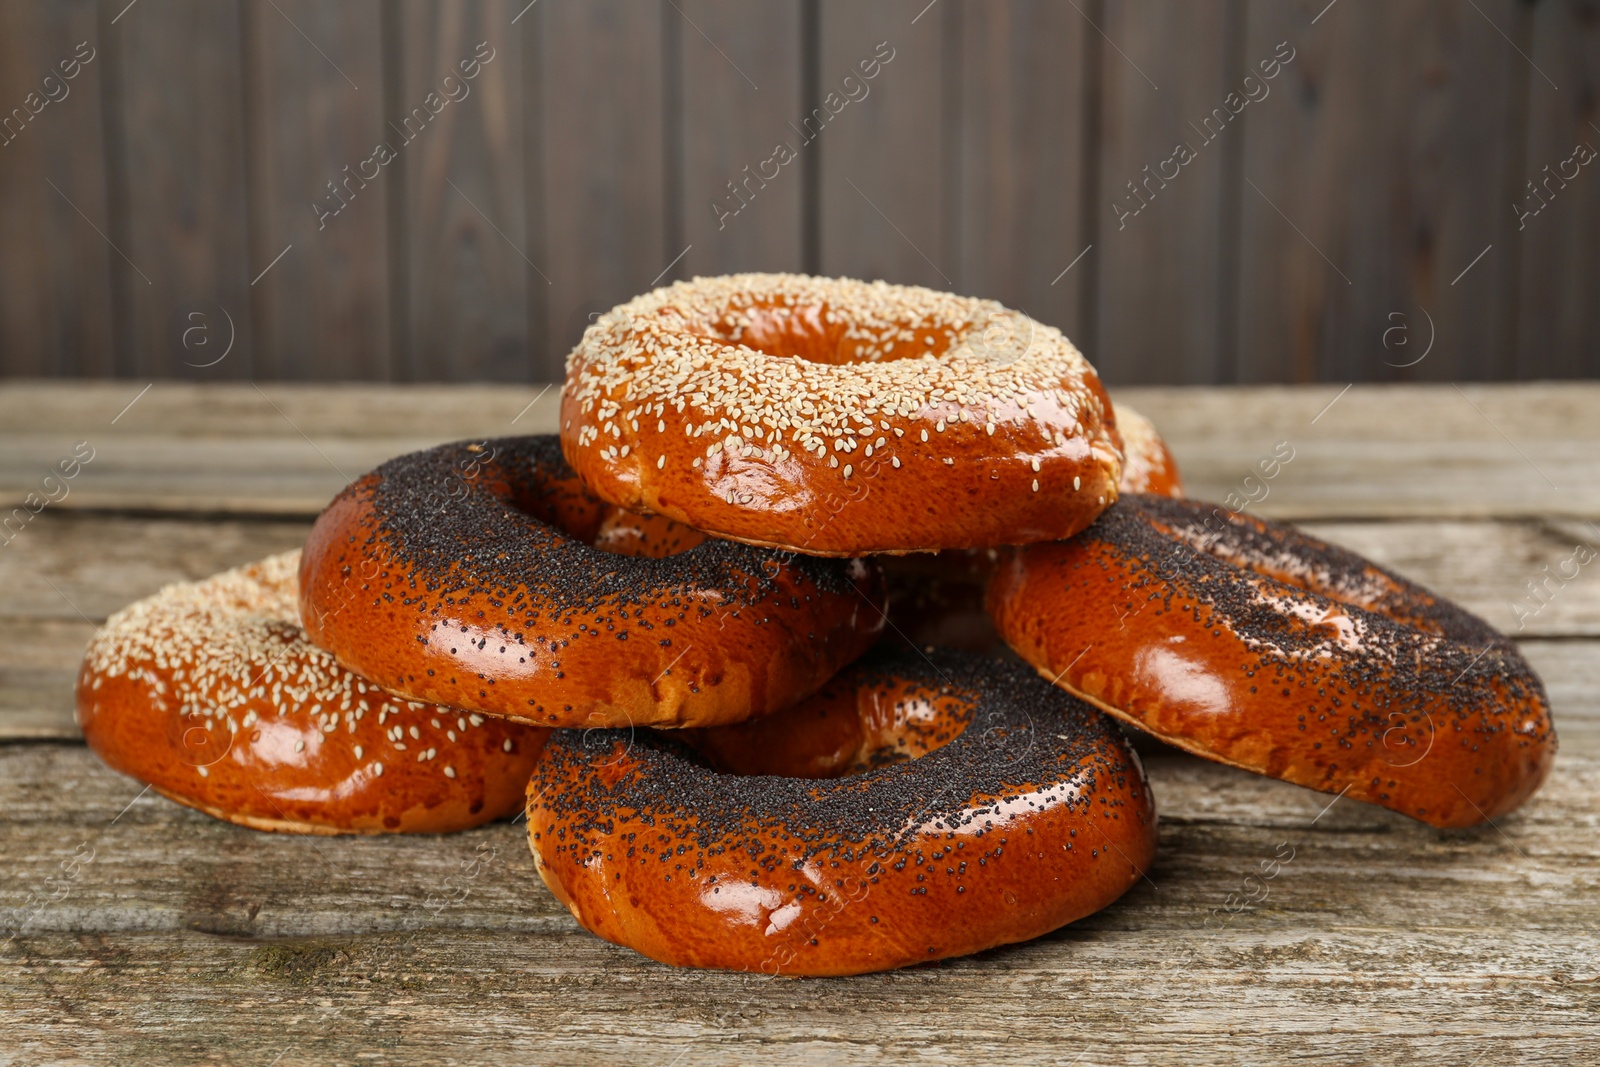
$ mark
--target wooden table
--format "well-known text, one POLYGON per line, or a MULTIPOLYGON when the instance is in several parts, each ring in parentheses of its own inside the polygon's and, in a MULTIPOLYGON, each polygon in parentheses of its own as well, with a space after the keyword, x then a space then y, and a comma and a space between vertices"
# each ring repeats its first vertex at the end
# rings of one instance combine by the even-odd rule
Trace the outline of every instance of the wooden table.
POLYGON ((1277 1063, 1595 1063, 1600 1047, 1600 560, 1533 601, 1527 591, 1583 544, 1600 546, 1600 385, 1127 390, 1166 432, 1197 496, 1224 498, 1283 440, 1295 451, 1256 506, 1394 566, 1512 631, 1549 686, 1563 746, 1551 780, 1523 810, 1478 830, 1438 831, 1385 811, 1172 754, 1148 761, 1162 816, 1159 859, 1149 878, 1103 913, 1031 943, 897 972, 844 980, 793 980, 669 969, 588 936, 545 893, 518 828, 507 823, 445 838, 320 839, 253 833, 176 806, 102 767, 76 737, 70 683, 83 645, 106 614, 174 579, 195 578, 299 543, 317 509, 348 479, 396 452, 451 438, 551 429, 557 392, 519 387, 201 387, 165 383, 0 385, 0 499, 19 500, 82 441, 94 452, 66 492, 0 545, 0 915, 0 1063, 239 1064, 594 1062, 1277 1063), (1262 861, 1290 855, 1260 901, 1235 913, 1227 905, 1262 861))

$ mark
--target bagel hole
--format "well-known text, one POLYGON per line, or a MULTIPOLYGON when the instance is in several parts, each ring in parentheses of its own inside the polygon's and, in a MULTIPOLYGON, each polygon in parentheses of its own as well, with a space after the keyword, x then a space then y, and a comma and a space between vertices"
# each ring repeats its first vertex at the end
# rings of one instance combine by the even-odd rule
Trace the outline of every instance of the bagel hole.
POLYGON ((819 304, 767 306, 748 309, 739 323, 722 321, 713 325, 711 333, 721 341, 741 345, 769 355, 828 365, 843 365, 866 362, 881 362, 942 354, 949 345, 949 335, 943 330, 916 331, 913 338, 899 338, 886 342, 846 336, 845 321, 829 321, 828 305, 819 304))
POLYGON ((743 776, 763 775, 810 779, 838 779, 856 776, 898 763, 909 762, 944 747, 962 734, 971 719, 971 703, 960 696, 925 686, 900 682, 866 686, 833 683, 791 708, 757 720, 730 726, 684 730, 678 733, 714 771, 743 776))

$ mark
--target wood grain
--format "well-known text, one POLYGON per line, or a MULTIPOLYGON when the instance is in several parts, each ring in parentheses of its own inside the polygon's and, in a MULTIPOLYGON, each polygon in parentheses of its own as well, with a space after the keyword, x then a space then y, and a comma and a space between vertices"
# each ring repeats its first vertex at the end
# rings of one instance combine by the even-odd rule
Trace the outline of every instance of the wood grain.
POLYGON ((195 580, 302 544, 311 526, 306 522, 146 519, 101 515, 65 516, 45 512, 0 552, 0 581, 7 592, 0 604, 0 619, 49 619, 100 624, 111 613, 173 581, 195 580))
POLYGON ((383 381, 391 377, 388 218, 390 188, 402 179, 394 170, 369 163, 376 143, 394 136, 385 132, 382 38, 378 0, 331 5, 310 0, 276 0, 246 8, 252 246, 261 253, 251 288, 259 378, 313 380, 348 378, 383 381))
POLYGON ((110 226, 103 136, 102 85, 106 64, 93 1, 73 0, 52 5, 14 4, 0 6, 0 374, 81 376, 111 373, 113 327, 110 271, 127 268, 103 234, 110 226), (87 65, 75 57, 80 51, 90 58, 87 65))
MULTIPOLYGON (((153 519, 47 512, 0 553, 0 586, 8 590, 0 608, 0 738, 73 738, 79 735, 71 715, 71 686, 83 645, 107 615, 173 581, 192 580, 300 545, 309 527, 304 522, 281 522, 153 519)), ((1327 522, 1308 525, 1307 531, 1363 554, 1452 599, 1521 641, 1549 686, 1569 750, 1574 739, 1565 736, 1565 722, 1583 720, 1583 737, 1600 730, 1600 664, 1587 664, 1600 638, 1600 574, 1593 563, 1562 581, 1563 563, 1581 543, 1600 553, 1600 532, 1580 523, 1531 520, 1520 522, 1327 522)))
POLYGON ((1035 0, 1005 0, 961 20, 961 141, 959 182, 960 256, 956 278, 961 291, 996 299, 1087 343, 1084 292, 1097 267, 1081 211, 1071 210, 1084 199, 1094 157, 1088 139, 1088 109, 1092 96, 1087 58, 1094 32, 1083 16, 1068 6, 1035 0))
POLYGON ((680 12, 665 12, 677 44, 676 71, 680 84, 677 114, 668 116, 668 136, 679 139, 677 154, 682 173, 677 211, 682 240, 673 241, 669 255, 691 248, 657 285, 678 278, 745 271, 798 271, 803 269, 803 200, 806 190, 799 138, 788 124, 802 111, 802 2, 791 0, 754 6, 734 0, 676 0, 680 12))
POLYGON ((316 1063, 378 1055, 494 1062, 511 1046, 546 1063, 585 1058, 838 1062, 1064 1062, 1334 1062, 1463 1063, 1492 1050, 1521 1063, 1573 1063, 1600 1033, 1594 1017, 1595 838, 1571 830, 1589 824, 1600 765, 1564 758, 1544 792, 1497 830, 1440 832, 1352 802, 1324 808, 1322 796, 1183 757, 1152 758, 1149 771, 1164 808, 1159 862, 1151 877, 1106 911, 1040 940, 923 968, 846 980, 788 981, 664 968, 582 933, 537 884, 519 827, 503 824, 441 839, 328 840, 252 834, 145 795, 76 748, 32 746, 0 750, 14 858, 5 897, 15 936, 0 960, 3 1011, 41 1062, 70 1050, 98 1061, 116 1048, 120 1062, 186 1061, 223 1046, 242 1062, 316 1063), (1293 853, 1258 905, 1233 915, 1224 906, 1261 860, 1293 853), (60 883, 61 862, 92 847, 94 858, 60 883), (71 808, 56 803, 56 790, 72 790, 71 808))
POLYGON ((47 70, 82 40, 98 50, 69 95, 0 141, 0 375, 118 375, 132 379, 550 380, 592 314, 669 279, 734 270, 805 270, 925 284, 997 297, 1066 329, 1114 383, 1533 379, 1600 374, 1599 254, 1587 237, 1600 222, 1600 186, 1582 165, 1574 178, 1547 178, 1581 143, 1600 148, 1600 30, 1591 0, 1222 1, 1002 0, 985 5, 893 0, 596 2, 305 0, 66 0, 8 5, 0 17, 0 115, 14 118, 47 70), (450 104, 411 140, 395 131, 478 40, 500 49, 464 101, 450 104), (1202 128, 1283 41, 1296 59, 1218 135, 1202 128), (897 57, 807 145, 797 127, 847 97, 843 81, 881 40, 897 57), (756 194, 731 220, 711 208, 736 177, 756 194), (771 180, 751 178, 785 137, 800 154, 771 180), (370 180, 354 177, 381 138, 401 156, 370 180), (1550 208, 1519 222, 1530 182, 1550 180, 1550 208), (1151 177, 1182 139, 1197 155, 1175 178, 1151 177), (313 202, 350 204, 320 223, 313 202))
POLYGON ((0 741, 31 740, 75 740, 82 736, 75 719, 73 689, 77 670, 85 648, 97 629, 93 623, 81 620, 0 617, 0 741))
POLYGON ((822 98, 802 102, 803 115, 814 119, 802 132, 813 139, 801 151, 820 151, 819 221, 821 273, 951 289, 958 259, 951 219, 955 153, 960 152, 953 123, 946 120, 948 76, 947 25, 960 16, 954 4, 927 8, 926 0, 894 0, 866 5, 844 0, 820 0, 820 54, 817 89, 822 98), (872 60, 881 43, 892 58, 865 87, 867 95, 852 103, 843 79, 860 75, 859 63, 872 60))
POLYGON ((1532 39, 1527 50, 1538 70, 1529 72, 1526 164, 1519 169, 1503 214, 1520 218, 1511 235, 1520 256, 1518 378, 1600 375, 1600 302, 1593 297, 1600 288, 1600 249, 1584 236, 1600 230, 1600 174, 1592 164, 1583 166, 1575 180, 1563 181, 1560 171, 1571 175, 1573 151, 1579 143, 1600 152, 1600 17, 1593 3, 1582 0, 1551 0, 1534 7, 1532 39), (1538 213, 1522 221, 1519 213, 1536 208, 1538 213), (1533 200, 1527 182, 1540 185, 1533 200))
POLYGON ((250 281, 267 261, 250 241, 248 169, 246 161, 242 6, 239 0, 165 0, 128 9, 105 38, 111 225, 105 231, 128 258, 110 262, 117 325, 117 372, 128 376, 189 378, 210 381, 247 379, 255 372, 250 281))
POLYGON ((1515 137, 1530 70, 1511 44, 1528 8, 1509 0, 1469 5, 1440 0, 1397 5, 1361 0, 1342 3, 1312 24, 1324 3, 1252 3, 1245 52, 1252 64, 1285 42, 1297 52, 1267 100, 1249 110, 1243 175, 1257 186, 1242 195, 1238 380, 1437 380, 1510 376, 1515 361, 1531 359, 1529 377, 1550 374, 1534 353, 1516 354, 1513 292, 1518 277, 1506 193, 1511 167, 1521 165, 1515 137))
POLYGON ((1082 341, 1085 352, 1109 383, 1186 383, 1226 381, 1230 376, 1223 348, 1231 334, 1232 258, 1229 198, 1239 194, 1229 178, 1244 141, 1238 119, 1208 129, 1203 122, 1237 85, 1244 72, 1230 64, 1238 32, 1236 3, 1191 4, 1175 0, 1118 0, 1105 5, 1103 23, 1094 33, 1102 79, 1097 201, 1090 216, 1096 247, 1080 266, 1097 272, 1095 336, 1082 341), (1161 169, 1181 143, 1194 155, 1186 164, 1161 169))
POLYGON ((538 4, 524 18, 539 41, 533 106, 540 126, 536 164, 541 233, 537 260, 549 281, 538 378, 548 381, 559 377, 566 356, 596 313, 603 312, 646 289, 682 248, 667 248, 663 113, 663 20, 680 17, 671 7, 614 0, 577 4, 538 4))
MULTIPOLYGON (((1537 515, 1600 519, 1600 385, 1576 384, 1499 387, 1288 387, 1120 390, 1118 394, 1153 418, 1173 446, 1193 496, 1221 501, 1246 491, 1245 480, 1281 441, 1295 452, 1254 510, 1290 520, 1378 517, 1443 518, 1521 518, 1537 515)), ((558 389, 533 384, 515 389, 429 386, 312 388, 288 385, 204 388, 162 382, 112 424, 141 388, 111 383, 67 389, 40 383, 0 383, 0 501, 14 507, 79 440, 99 450, 58 507, 313 515, 349 480, 393 455, 451 439, 554 430, 558 389)))
MULTIPOLYGON (((118 418, 136 391, 125 385, 72 386, 0 385, 0 486, 21 488, 84 434, 99 448, 65 500, 36 516, 0 550, 0 1033, 0 1062, 80 1064, 459 1062, 1080 1063, 1583 1063, 1600 1037, 1600 850, 1600 582, 1588 568, 1553 593, 1517 634, 1551 695, 1563 747, 1547 785, 1523 810, 1478 830, 1438 831, 1385 811, 1148 747, 1145 762, 1163 814, 1157 866, 1115 906, 1045 938, 944 963, 856 979, 801 981, 667 969, 583 933, 538 883, 520 825, 503 823, 444 838, 320 839, 255 833, 196 814, 108 770, 74 738, 70 685, 80 651, 103 615, 171 580, 196 577, 300 542, 313 488, 340 480, 339 467, 425 440, 553 425, 553 394, 475 387, 322 388, 159 385, 118 418), (99 511, 119 495, 142 514, 99 511), (1281 861, 1275 878, 1247 883, 1272 858, 1281 861), (220 518, 220 500, 259 517, 220 518)), ((1310 529, 1389 564, 1509 626, 1518 622, 1506 603, 1579 541, 1598 541, 1596 386, 1469 388, 1145 390, 1119 392, 1164 427, 1193 483, 1226 493, 1278 439, 1297 445, 1260 508, 1330 514, 1310 529), (1517 494, 1515 482, 1539 483, 1530 458, 1567 488, 1517 494), (1420 498, 1427 518, 1393 517, 1420 498)))
MULTIPOLYGON (((1304 525, 1308 532, 1361 553, 1454 600, 1517 638, 1600 637, 1600 561, 1563 567, 1581 544, 1600 556, 1600 532, 1581 522, 1523 521, 1436 521, 1318 522, 1304 525), (1538 598, 1527 591, 1530 579, 1541 589, 1538 598)), ((300 544, 310 523, 131 517, 101 514, 45 511, 0 551, 0 581, 7 590, 0 617, 69 619, 87 618, 96 623, 130 601, 154 592, 165 582, 199 578, 300 544)))
POLYGON ((525 37, 510 23, 517 10, 508 0, 404 0, 399 9, 400 76, 388 102, 389 119, 380 135, 400 156, 389 168, 400 170, 404 180, 403 311, 397 344, 402 378, 427 381, 528 380, 538 375, 529 354, 531 334, 530 288, 540 269, 530 250, 529 207, 525 193, 525 37), (461 64, 477 61, 477 77, 466 79, 461 64))

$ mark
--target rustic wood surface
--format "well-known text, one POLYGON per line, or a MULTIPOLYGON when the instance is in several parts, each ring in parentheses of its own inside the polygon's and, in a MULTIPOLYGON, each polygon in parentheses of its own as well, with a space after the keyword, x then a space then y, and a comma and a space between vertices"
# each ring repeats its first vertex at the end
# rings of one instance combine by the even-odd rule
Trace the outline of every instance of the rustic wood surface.
POLYGON ((537 0, 11 0, 1 5, 0 229, 0 375, 187 375, 198 380, 539 380, 554 376, 588 316, 663 280, 751 268, 881 277, 995 297, 1066 330, 1114 382, 1527 379, 1600 375, 1600 177, 1573 160, 1575 146, 1600 147, 1600 27, 1592 0, 974 0, 537 0), (397 127, 481 41, 497 51, 463 100, 451 102, 407 145, 397 127), (720 226, 711 206, 758 172, 780 141, 800 153, 769 180, 754 178, 750 206, 720 226), (1430 315, 1439 341, 1416 366, 1382 343, 1395 313, 1420 335, 1430 315), (97 51, 59 103, 39 104, 44 78, 82 42, 97 51), (182 342, 194 311, 236 346, 211 368, 182 342), (873 81, 843 83, 882 41, 896 53, 873 81), (1296 56, 1271 82, 1244 83, 1284 42, 1296 56), (381 140, 400 154, 374 178, 353 178, 381 140), (1151 205, 1123 226, 1114 207, 1147 182, 1151 205), (832 117, 809 146, 791 126, 818 108, 832 117), (1197 128, 1230 105, 1238 114, 1209 142, 1197 128), (311 206, 351 202, 323 228, 311 206), (1188 165, 1163 164, 1183 141, 1197 153, 1188 165), (1516 212, 1548 203, 1522 228, 1516 212))
POLYGON ((195 578, 299 543, 317 506, 344 480, 395 451, 445 439, 551 427, 554 389, 198 387, 160 382, 124 412, 140 386, 0 385, 0 497, 8 512, 81 439, 97 449, 64 498, 12 531, 0 557, 0 1064, 659 1063, 1307 1063, 1568 1064, 1592 1059, 1600 1033, 1600 584, 1592 564, 1538 601, 1526 589, 1581 545, 1600 545, 1600 386, 1356 389, 1336 399, 1331 388, 1126 391, 1162 427, 1200 496, 1247 491, 1243 479, 1279 439, 1297 447, 1259 506, 1380 560, 1465 604, 1515 635, 1549 687, 1563 746, 1550 782, 1523 810, 1480 829, 1439 832, 1396 815, 1151 747, 1146 762, 1161 808, 1161 851, 1151 876, 1105 912, 1031 943, 885 975, 839 980, 791 980, 668 969, 586 935, 552 900, 534 874, 520 826, 508 822, 445 838, 317 839, 249 832, 178 807, 105 768, 80 743, 71 713, 71 683, 83 645, 108 613, 172 580, 195 578), (1249 874, 1294 850, 1259 902, 1228 911, 1249 874))
MULTIPOLYGON (((400 255, 389 243, 389 189, 383 182, 353 183, 354 202, 320 224, 309 200, 338 207, 324 183, 345 178, 341 168, 366 158, 385 119, 381 15, 378 0, 333 4, 312 0, 278 0, 247 6, 245 27, 251 204, 252 264, 251 310, 256 329, 255 377, 312 380, 391 377, 389 263, 400 255), (339 57, 337 67, 311 51, 302 32, 339 57)), ((191 333, 187 362, 201 365, 221 355, 227 338, 191 333)), ((224 323, 209 323, 209 333, 222 335, 224 323)))

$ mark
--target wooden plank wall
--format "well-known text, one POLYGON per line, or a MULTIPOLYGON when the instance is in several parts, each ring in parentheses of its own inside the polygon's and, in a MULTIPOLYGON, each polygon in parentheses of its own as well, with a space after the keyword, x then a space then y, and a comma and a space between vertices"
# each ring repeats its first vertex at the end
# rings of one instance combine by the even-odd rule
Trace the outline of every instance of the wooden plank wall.
POLYGON ((1067 330, 1113 383, 1501 379, 1600 376, 1600 169, 1574 148, 1600 149, 1600 5, 1591 0, 773 0, 102 0, 17 0, 0 5, 0 375, 293 380, 551 380, 592 314, 664 280, 740 270, 798 270, 885 278, 995 297, 1067 330))

